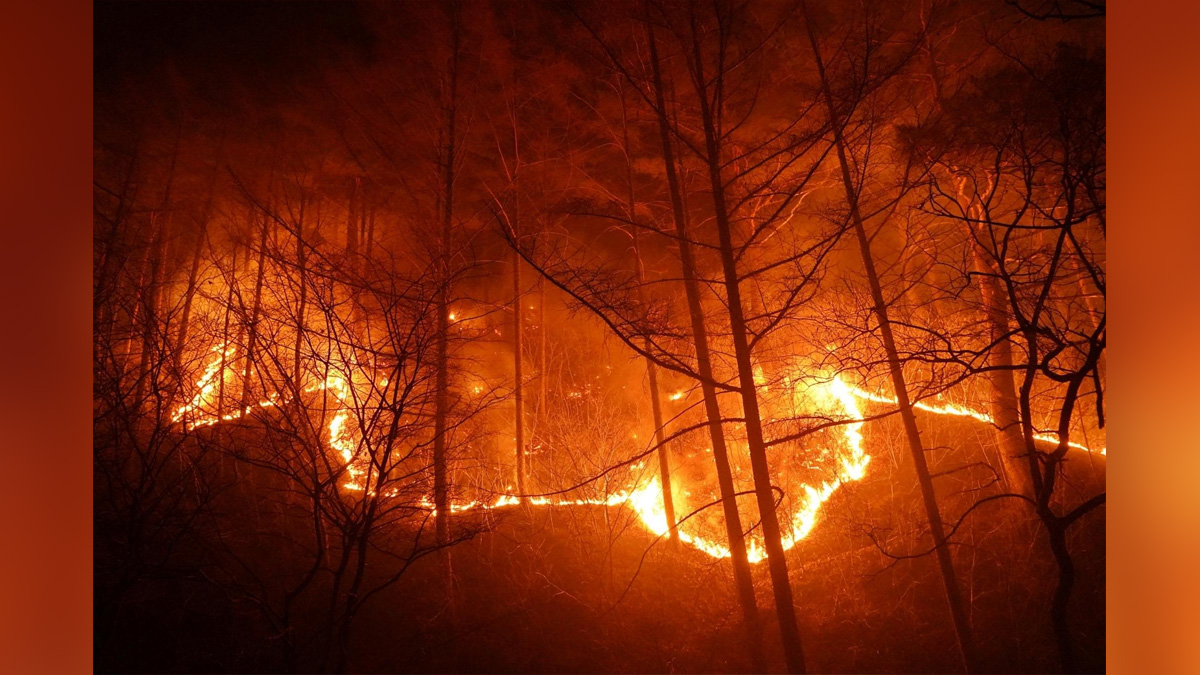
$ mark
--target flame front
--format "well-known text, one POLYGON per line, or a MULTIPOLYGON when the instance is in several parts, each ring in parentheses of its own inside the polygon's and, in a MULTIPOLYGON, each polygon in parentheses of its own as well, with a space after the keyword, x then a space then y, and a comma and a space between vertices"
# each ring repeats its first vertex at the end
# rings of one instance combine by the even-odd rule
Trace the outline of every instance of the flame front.
MULTIPOLYGON (((842 485, 864 479, 870 458, 863 446, 863 417, 858 401, 896 405, 896 399, 850 385, 839 375, 827 381, 804 381, 796 386, 823 414, 842 423, 833 476, 816 484, 799 485, 799 499, 782 534, 782 548, 789 551, 814 530, 823 506, 842 485)), ((659 537, 669 536, 670 528, 663 503, 662 490, 658 477, 654 476, 642 483, 600 499, 556 499, 542 496, 528 497, 525 502, 531 507, 620 506, 632 509, 643 529, 659 537)), ((347 478, 341 486, 346 490, 361 491, 360 444, 355 436, 350 385, 341 375, 331 375, 304 392, 329 390, 340 407, 334 411, 326 428, 326 442, 345 467, 347 478)), ((242 417, 254 409, 277 406, 282 402, 278 393, 244 409, 220 416, 211 412, 215 407, 215 397, 223 377, 222 366, 232 364, 235 346, 219 345, 210 351, 216 354, 196 383, 196 392, 188 403, 179 407, 171 419, 192 429, 242 417)), ((731 558, 730 548, 724 540, 703 536, 699 527, 686 520, 675 528, 681 542, 713 558, 731 558)), ((450 513, 457 514, 507 508, 521 504, 519 496, 504 493, 490 502, 474 501, 450 504, 450 513)), ((957 404, 933 405, 918 401, 913 407, 934 414, 972 418, 991 425, 994 419, 988 414, 957 404)), ((758 527, 745 543, 750 563, 762 562, 767 556, 758 527)), ((1044 442, 1058 443, 1057 435, 1038 433, 1035 438, 1044 442)), ((766 389, 765 379, 760 369, 755 373, 761 389, 766 389)), ((1071 448, 1092 452, 1089 447, 1070 441, 1071 448)), ((426 498, 420 504, 435 514, 434 505, 426 498)), ((677 496, 677 510, 687 504, 677 496)), ((1095 452, 1106 456, 1106 447, 1095 452)), ((683 398, 681 393, 670 399, 683 398)))
MULTIPOLYGON (((847 420, 861 420, 843 425, 845 449, 839 455, 837 476, 816 486, 801 485, 803 497, 791 520, 791 526, 783 537, 783 548, 788 551, 811 533, 815 526, 822 506, 845 482, 861 480, 865 475, 870 458, 863 449, 862 416, 852 389, 838 376, 831 381, 813 386, 819 397, 831 405, 841 406, 840 417, 847 420)), ((529 505, 535 507, 555 507, 588 505, 625 506, 633 510, 643 528, 658 537, 668 537, 670 527, 663 502, 661 483, 656 475, 631 490, 614 493, 605 499, 553 499, 535 496, 526 500, 529 505)), ((677 526, 676 533, 680 541, 713 558, 728 558, 732 555, 728 544, 722 540, 706 537, 685 521, 677 526)), ((450 505, 450 513, 459 514, 479 510, 494 510, 518 505, 521 501, 517 495, 505 494, 490 502, 476 501, 450 505)), ((760 536, 747 539, 747 555, 750 563, 759 563, 768 556, 760 536)), ((432 503, 425 501, 424 506, 436 512, 432 503)))
MULTIPOLYGON (((956 404, 933 405, 922 402, 916 402, 913 407, 933 414, 966 417, 970 417, 987 424, 994 425, 995 421, 991 415, 956 404)), ((847 390, 852 396, 870 401, 894 405, 898 404, 897 399, 869 392, 856 387, 851 387, 847 390)), ((1035 440, 1053 444, 1058 444, 1060 440, 1058 434, 1035 432, 1033 436, 1035 440)), ((1089 452, 1095 452, 1106 457, 1106 447, 1094 450, 1085 445, 1072 441, 1068 441, 1068 446, 1074 449, 1089 452)))

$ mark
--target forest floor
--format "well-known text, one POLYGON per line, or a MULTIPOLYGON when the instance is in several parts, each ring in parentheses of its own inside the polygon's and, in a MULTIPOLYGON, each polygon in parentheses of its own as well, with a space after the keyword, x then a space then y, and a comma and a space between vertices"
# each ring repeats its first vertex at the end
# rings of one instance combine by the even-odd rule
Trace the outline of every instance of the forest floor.
MULTIPOLYGON (((654 537, 639 524, 633 511, 619 505, 500 509, 483 516, 481 534, 451 548, 455 600, 448 605, 435 555, 420 560, 358 613, 349 645, 348 672, 594 673, 751 672, 728 562, 654 537)), ((787 554, 809 672, 871 673, 962 672, 934 557, 894 560, 883 554, 866 532, 874 532, 894 554, 929 546, 914 488, 908 491, 903 453, 888 456, 878 437, 866 439, 881 449, 864 481, 838 491, 826 505, 815 530, 787 554)), ((1016 500, 1000 500, 974 512, 955 536, 954 559, 982 658, 989 672, 1058 672, 1048 610, 1057 574, 1043 532, 1028 508, 1016 500)), ((109 646, 95 655, 97 672, 276 672, 284 670, 273 634, 256 609, 207 581, 201 572, 145 581, 127 595, 118 623, 105 627, 109 646)), ((1069 617, 1082 672, 1102 672, 1105 667, 1105 511, 1101 507, 1078 521, 1069 535, 1078 575, 1069 617)), ((766 564, 753 568, 770 667, 783 669, 766 564)), ((1103 491, 1104 460, 1080 457, 1068 464, 1067 483, 1076 495, 1103 491)), ((950 522, 981 494, 947 488, 940 499, 950 522)), ((288 565, 287 553, 250 533, 245 538, 257 556, 280 556, 280 566, 288 565)))
MULTIPOLYGON (((426 619, 445 609, 423 589, 436 588, 432 563, 415 572, 395 594, 417 601, 380 602, 362 617, 352 670, 371 672, 751 672, 728 564, 686 547, 677 551, 634 525, 611 542, 605 531, 603 507, 570 507, 502 515, 493 530, 453 549, 452 563, 457 582, 455 616, 430 624, 426 619)), ((788 554, 807 663, 811 672, 961 672, 940 579, 933 556, 891 563, 853 524, 829 519, 788 554)), ((1043 536, 1033 523, 1004 522, 967 530, 954 556, 983 660, 990 672, 1056 672, 1057 659, 1049 623, 1049 604, 1056 573, 1043 536)), ((1079 572, 1070 615, 1083 672, 1104 671, 1105 618, 1104 511, 1081 520, 1071 540, 1079 572)), ((765 620, 769 660, 779 669, 782 662, 766 565, 754 566, 759 609, 765 620)), ((609 524, 623 516, 610 508, 609 524)))

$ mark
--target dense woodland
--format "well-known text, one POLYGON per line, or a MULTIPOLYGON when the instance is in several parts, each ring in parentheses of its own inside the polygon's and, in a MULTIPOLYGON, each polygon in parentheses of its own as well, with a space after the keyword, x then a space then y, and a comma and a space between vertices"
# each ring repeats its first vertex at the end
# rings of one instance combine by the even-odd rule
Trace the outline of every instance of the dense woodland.
POLYGON ((117 672, 1080 672, 1105 670, 1105 6, 1083 0, 449 1, 433 3, 115 3, 95 7, 93 338, 95 660, 98 671, 117 672))

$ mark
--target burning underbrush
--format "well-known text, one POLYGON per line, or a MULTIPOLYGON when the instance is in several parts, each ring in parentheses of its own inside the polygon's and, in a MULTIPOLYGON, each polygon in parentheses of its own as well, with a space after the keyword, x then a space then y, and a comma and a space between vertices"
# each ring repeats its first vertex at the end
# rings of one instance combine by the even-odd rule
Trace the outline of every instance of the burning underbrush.
MULTIPOLYGON (((427 484, 414 477, 410 489, 382 500, 361 578, 345 564, 358 544, 366 495, 317 476, 313 493, 295 489, 296 477, 281 474, 269 458, 304 445, 299 436, 283 431, 290 412, 284 407, 262 412, 269 424, 240 423, 200 427, 182 441, 182 455, 206 464, 204 475, 212 476, 202 529, 221 536, 175 542, 162 554, 170 573, 126 601, 121 631, 110 644, 122 645, 122 657, 107 661, 116 670, 138 670, 173 662, 183 670, 271 671, 320 669, 338 648, 349 652, 347 669, 358 672, 748 672, 728 560, 685 541, 676 545, 654 530, 630 493, 616 492, 607 498, 546 501, 455 510, 448 557, 436 546, 427 484), (350 643, 337 647, 342 598, 358 576, 358 591, 372 600, 354 608, 356 629, 350 643), (340 505, 324 509, 325 521, 314 540, 312 500, 342 495, 340 505), (454 587, 446 589, 438 582, 448 564, 454 587)), ((863 445, 873 449, 870 471, 829 494, 814 527, 787 552, 813 670, 836 672, 955 671, 954 659, 930 660, 952 636, 932 555, 927 555, 930 542, 896 418, 854 425, 863 445)), ((980 645, 989 662, 1011 673, 1051 669, 1055 653, 1041 621, 1052 588, 1050 564, 1034 545, 1039 533, 1031 512, 1014 498, 974 505, 1004 490, 987 461, 995 446, 974 419, 921 414, 938 484, 980 645)), ((1073 615, 1088 653, 1103 653, 1104 521, 1100 514, 1073 534, 1072 546, 1080 551, 1079 596, 1073 615)), ((1081 494, 1104 481, 1104 459, 1080 452, 1070 458, 1066 479, 1081 494)), ((693 516, 684 532, 721 541, 719 509, 710 507, 693 516)), ((765 565, 752 566, 761 615, 769 622, 770 582, 765 565)), ((706 499, 696 483, 677 482, 684 516, 706 499)), ((752 499, 741 499, 751 542, 758 525, 752 499)), ((817 473, 794 470, 792 486, 808 483, 817 473)), ((681 457, 679 477, 701 474, 681 457)), ((804 504, 802 496, 784 492, 782 505, 804 504)), ((781 659, 777 642, 767 640, 772 660, 781 659)), ((845 427, 827 433, 845 439, 845 427)))

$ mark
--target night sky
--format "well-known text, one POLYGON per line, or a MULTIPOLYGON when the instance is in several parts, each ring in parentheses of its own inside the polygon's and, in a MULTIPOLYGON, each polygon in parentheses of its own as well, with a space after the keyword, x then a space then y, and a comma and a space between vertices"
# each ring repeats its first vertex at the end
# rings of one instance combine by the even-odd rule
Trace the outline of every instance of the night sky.
POLYGON ((359 5, 349 2, 204 2, 102 1, 95 4, 94 25, 94 73, 96 90, 108 93, 125 81, 140 82, 168 64, 212 97, 226 93, 225 84, 232 80, 252 86, 295 83, 316 66, 347 55, 367 61, 372 57, 373 35, 363 21, 359 5))

